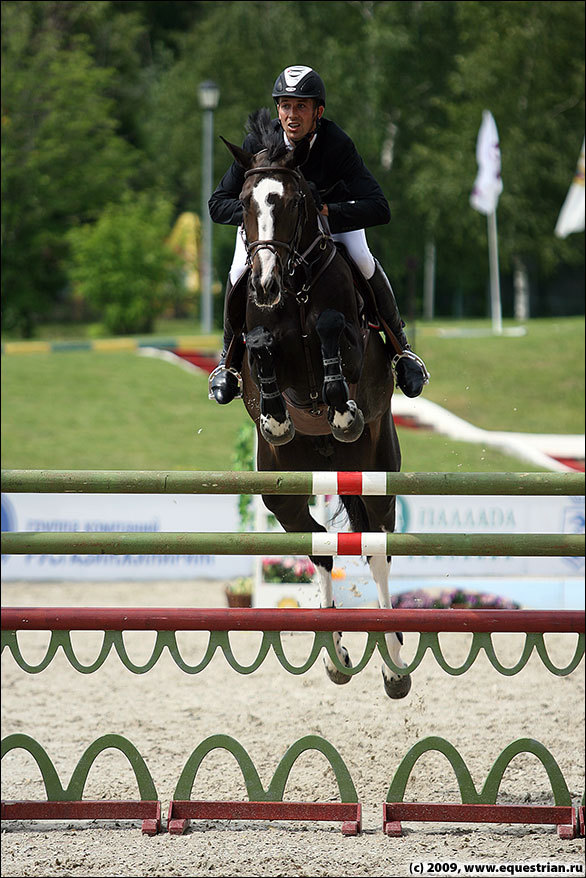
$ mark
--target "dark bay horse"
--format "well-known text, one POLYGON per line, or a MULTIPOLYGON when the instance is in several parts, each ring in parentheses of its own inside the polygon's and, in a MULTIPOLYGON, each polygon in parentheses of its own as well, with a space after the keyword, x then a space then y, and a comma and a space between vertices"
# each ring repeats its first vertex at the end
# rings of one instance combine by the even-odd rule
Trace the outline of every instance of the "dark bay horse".
MULTIPOLYGON (((249 267, 243 280, 246 292, 236 296, 230 316, 232 326, 243 330, 248 355, 243 365, 243 401, 258 433, 258 471, 398 471, 402 460, 390 406, 395 382, 383 339, 378 331, 370 331, 361 311, 351 268, 322 224, 310 190, 300 169, 308 155, 309 143, 304 140, 292 150, 285 148, 282 133, 273 130, 268 110, 260 110, 249 119, 249 127, 264 148, 255 155, 224 141, 246 174, 241 199, 249 267)), ((353 532, 393 532, 395 525, 395 496, 342 496, 353 532)), ((263 502, 287 532, 314 532, 326 530, 310 515, 308 496, 264 495, 263 502)), ((388 583, 391 558, 375 554, 368 559, 381 607, 391 608, 388 583)), ((334 607, 331 573, 333 564, 332 556, 312 556, 321 590, 321 607, 334 607)), ((404 698, 411 686, 410 676, 394 674, 383 664, 384 689, 391 698, 404 698)), ((397 667, 406 667, 400 656, 401 632, 385 635, 390 656, 397 667)), ((326 657, 327 673, 335 683, 346 683, 352 678, 338 670, 326 657)), ((353 666, 339 634, 335 635, 336 650, 343 666, 353 666)))

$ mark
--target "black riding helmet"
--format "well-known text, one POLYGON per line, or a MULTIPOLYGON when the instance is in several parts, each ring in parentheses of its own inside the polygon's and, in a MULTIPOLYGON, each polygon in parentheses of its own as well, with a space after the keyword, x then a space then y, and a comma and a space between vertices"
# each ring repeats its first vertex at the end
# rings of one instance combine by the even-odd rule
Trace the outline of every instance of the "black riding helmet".
POLYGON ((282 97, 309 98, 317 100, 320 105, 325 107, 326 99, 325 85, 322 79, 312 68, 305 66, 291 66, 282 71, 277 78, 273 87, 272 96, 276 101, 282 97))

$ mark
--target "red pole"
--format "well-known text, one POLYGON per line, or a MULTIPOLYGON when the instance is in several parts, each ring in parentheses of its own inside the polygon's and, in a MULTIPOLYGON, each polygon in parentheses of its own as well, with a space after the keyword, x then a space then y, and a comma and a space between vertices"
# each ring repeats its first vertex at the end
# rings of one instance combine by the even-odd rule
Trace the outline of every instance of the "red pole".
POLYGON ((228 630, 273 631, 404 631, 427 632, 441 631, 464 632, 570 632, 583 633, 585 629, 585 615, 583 611, 536 610, 403 609, 341 609, 181 608, 74 608, 41 607, 31 608, 3 607, 1 613, 3 630, 142 630, 168 631, 189 630, 223 631, 228 630))

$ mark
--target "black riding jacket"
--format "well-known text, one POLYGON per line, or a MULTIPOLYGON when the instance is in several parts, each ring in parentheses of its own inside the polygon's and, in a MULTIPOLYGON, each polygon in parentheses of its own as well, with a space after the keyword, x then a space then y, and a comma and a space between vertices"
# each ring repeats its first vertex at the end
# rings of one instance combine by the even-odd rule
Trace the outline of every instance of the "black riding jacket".
MULTIPOLYGON (((306 179, 317 186, 323 203, 328 205, 330 230, 334 234, 385 224, 390 221, 390 208, 380 186, 365 165, 350 137, 336 123, 322 117, 308 158, 301 169, 306 179)), ((234 161, 209 199, 209 209, 212 220, 217 223, 238 225, 242 224, 242 208, 238 198, 244 183, 244 169, 234 161)), ((253 154, 261 150, 262 146, 254 136, 249 134, 244 141, 243 148, 253 154)), ((274 120, 273 124, 276 130, 280 128, 279 120, 274 120)))

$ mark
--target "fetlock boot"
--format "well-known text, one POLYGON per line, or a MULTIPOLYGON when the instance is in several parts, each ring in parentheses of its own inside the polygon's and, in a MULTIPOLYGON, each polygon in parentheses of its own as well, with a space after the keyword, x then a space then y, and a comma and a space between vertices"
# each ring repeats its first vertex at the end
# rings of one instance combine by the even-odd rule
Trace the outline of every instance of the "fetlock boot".
POLYGON ((379 263, 375 259, 375 272, 369 283, 373 291, 380 317, 390 330, 396 341, 396 345, 391 337, 389 340, 396 351, 391 363, 397 384, 406 397, 413 398, 419 396, 425 384, 429 383, 429 374, 424 363, 411 349, 403 328, 405 324, 401 317, 390 282, 379 263))
POLYGON ((230 294, 233 288, 232 282, 228 279, 226 286, 224 305, 224 319, 223 348, 218 366, 210 373, 208 399, 213 399, 219 404, 224 405, 230 403, 233 399, 242 397, 242 385, 241 372, 245 346, 241 335, 235 338, 233 330, 228 317, 228 303, 230 294))

